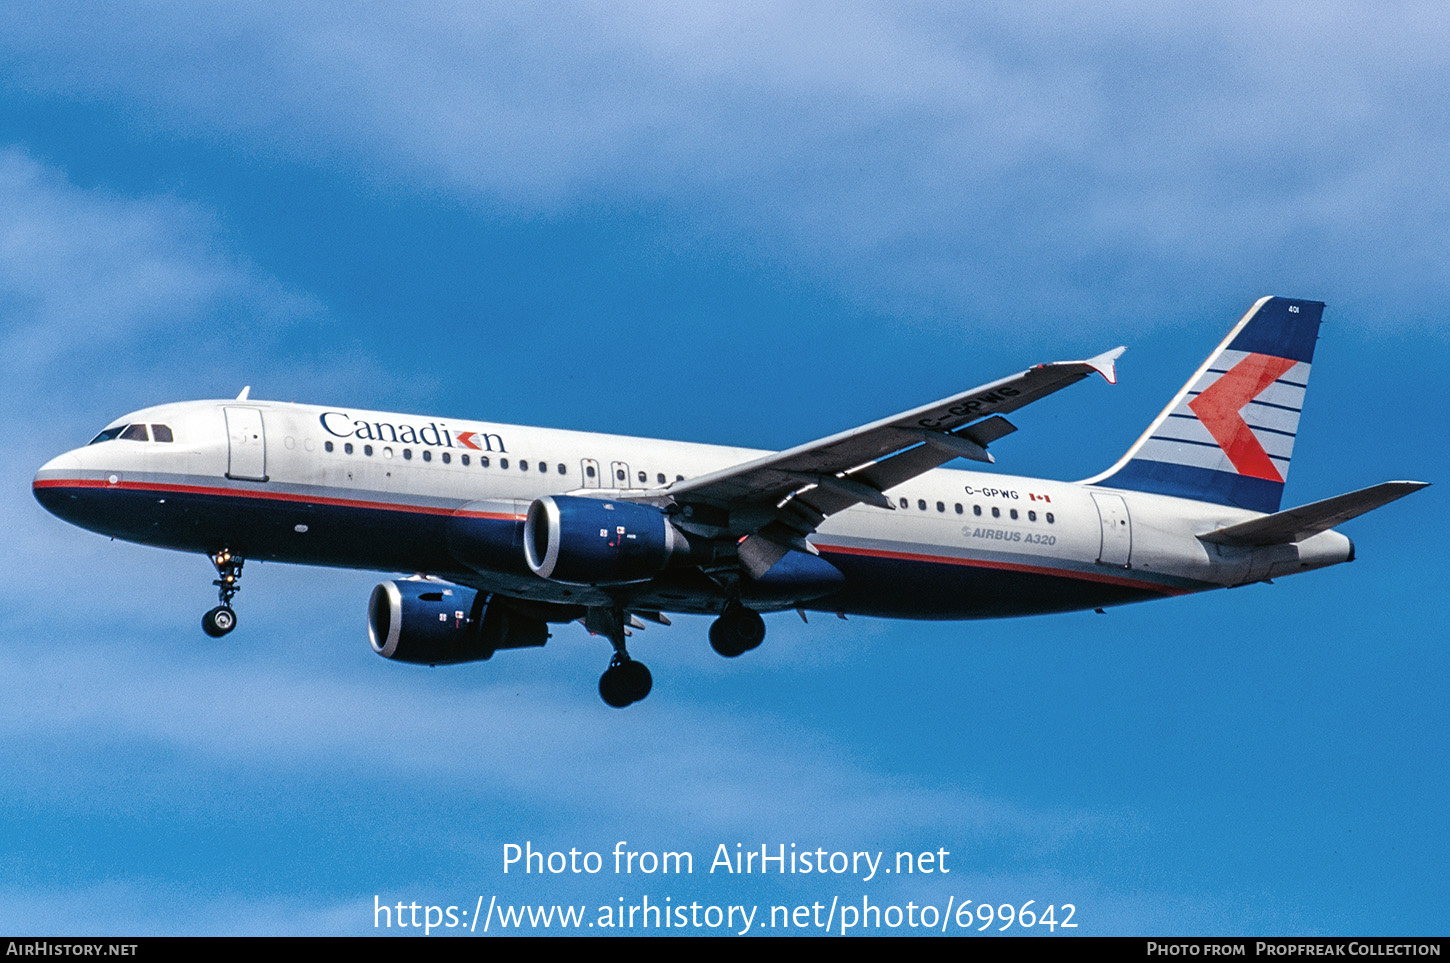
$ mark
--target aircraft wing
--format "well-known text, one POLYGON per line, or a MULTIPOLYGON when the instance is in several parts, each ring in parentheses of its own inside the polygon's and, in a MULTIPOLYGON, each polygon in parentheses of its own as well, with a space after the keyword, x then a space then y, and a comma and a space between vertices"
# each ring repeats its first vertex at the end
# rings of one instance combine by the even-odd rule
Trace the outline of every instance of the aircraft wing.
POLYGON ((740 556, 748 571, 758 578, 791 548, 815 552, 805 539, 825 517, 861 502, 888 509, 896 507, 883 492, 959 456, 991 463, 994 459, 985 449, 991 442, 1017 429, 1002 416, 1097 372, 1112 384, 1116 380, 1114 362, 1125 349, 1121 347, 1087 360, 1046 364, 876 422, 673 485, 663 493, 683 508, 686 525, 694 515, 721 534, 748 536, 740 544, 740 556))

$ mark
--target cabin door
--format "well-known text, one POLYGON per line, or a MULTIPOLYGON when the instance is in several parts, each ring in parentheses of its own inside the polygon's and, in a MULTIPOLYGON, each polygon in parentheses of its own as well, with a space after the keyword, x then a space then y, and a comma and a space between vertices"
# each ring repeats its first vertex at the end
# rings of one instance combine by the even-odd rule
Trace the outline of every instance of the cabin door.
POLYGON ((1098 564, 1124 568, 1130 567, 1131 544, 1131 521, 1126 504, 1122 496, 1112 493, 1093 491, 1092 496, 1100 516, 1101 540, 1098 564))
POLYGON ((260 409, 247 407, 226 407, 224 411, 228 434, 229 453, 226 475, 228 479, 264 482, 268 480, 266 472, 266 449, 262 413, 260 409))

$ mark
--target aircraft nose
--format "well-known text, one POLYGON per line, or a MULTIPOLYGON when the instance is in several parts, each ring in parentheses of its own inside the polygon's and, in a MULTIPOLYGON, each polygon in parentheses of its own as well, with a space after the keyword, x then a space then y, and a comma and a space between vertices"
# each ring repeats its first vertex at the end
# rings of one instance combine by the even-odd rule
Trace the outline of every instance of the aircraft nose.
POLYGON ((35 477, 36 482, 55 477, 73 477, 81 468, 80 460, 73 450, 55 457, 43 464, 37 471, 35 477))
POLYGON ((32 483, 32 492, 37 501, 49 511, 56 512, 56 502, 57 486, 65 481, 77 478, 81 469, 80 459, 71 451, 49 460, 37 470, 32 483))

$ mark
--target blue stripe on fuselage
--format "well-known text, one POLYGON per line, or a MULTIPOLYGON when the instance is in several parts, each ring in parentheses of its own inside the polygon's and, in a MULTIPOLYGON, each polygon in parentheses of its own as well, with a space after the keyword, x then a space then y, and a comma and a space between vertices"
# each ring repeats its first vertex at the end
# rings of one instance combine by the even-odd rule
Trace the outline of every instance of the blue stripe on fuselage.
MULTIPOLYGON (((379 571, 424 572, 468 582, 469 569, 531 579, 522 548, 523 520, 449 515, 436 508, 389 507, 271 497, 252 488, 235 495, 220 491, 180 492, 164 487, 153 491, 137 485, 115 488, 52 483, 34 490, 38 501, 55 515, 101 534, 150 545, 207 554, 225 547, 246 558, 379 571)), ((1023 571, 1020 566, 993 567, 989 561, 905 556, 823 548, 821 553, 847 577, 846 589, 805 605, 809 609, 885 617, 945 620, 1000 617, 1079 610, 1155 598, 1210 586, 1176 587, 1108 583, 1087 573, 1023 571)), ((677 611, 705 611, 719 601, 702 597, 676 605, 654 598, 653 607, 677 611)), ((653 600, 654 584, 622 586, 622 597, 653 600)))
POLYGON ((469 544, 502 566, 516 558, 513 574, 529 575, 522 556, 522 519, 457 518, 440 512, 341 504, 321 499, 314 501, 270 498, 249 490, 246 495, 205 492, 154 491, 133 485, 123 488, 50 486, 33 490, 38 501, 52 513, 79 526, 112 537, 165 548, 209 554, 225 546, 242 557, 357 569, 443 573, 460 570, 459 562, 448 553, 450 522, 466 527, 469 544))
POLYGON ((932 620, 983 619, 1081 610, 1164 597, 1163 591, 1077 579, 1066 573, 1058 575, 913 559, 834 553, 822 549, 822 555, 847 576, 848 588, 830 597, 805 605, 808 609, 884 617, 932 620))

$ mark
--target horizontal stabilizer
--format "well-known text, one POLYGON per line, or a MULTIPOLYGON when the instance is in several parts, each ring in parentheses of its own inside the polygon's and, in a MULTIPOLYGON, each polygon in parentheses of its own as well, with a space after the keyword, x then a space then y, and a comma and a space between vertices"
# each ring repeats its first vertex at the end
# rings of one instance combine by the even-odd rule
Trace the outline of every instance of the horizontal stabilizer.
POLYGON ((1427 486, 1427 482, 1407 481, 1391 481, 1224 528, 1198 536, 1202 541, 1236 546, 1263 546, 1298 542, 1332 528, 1341 523, 1382 506, 1427 486))

